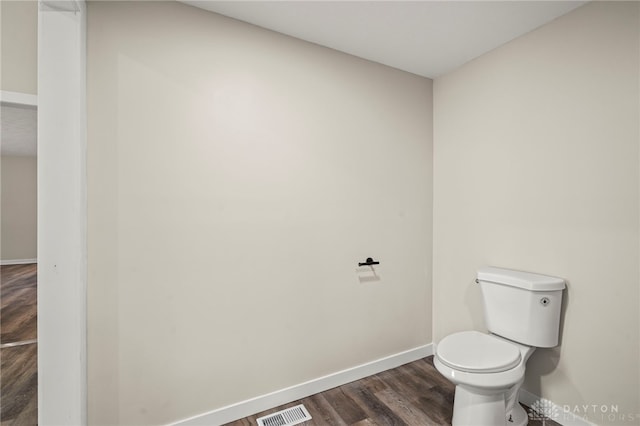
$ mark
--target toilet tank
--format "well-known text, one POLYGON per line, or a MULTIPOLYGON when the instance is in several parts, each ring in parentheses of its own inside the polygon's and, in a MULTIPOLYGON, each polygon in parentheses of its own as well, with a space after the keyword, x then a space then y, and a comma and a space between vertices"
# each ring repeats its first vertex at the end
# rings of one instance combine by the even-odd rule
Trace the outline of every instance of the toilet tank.
POLYGON ((480 285, 483 298, 486 324, 490 332, 506 338, 529 346, 540 347, 552 347, 557 346, 558 342, 562 296, 566 281, 560 278, 531 273, 492 267, 483 267, 478 270, 476 282, 480 285))

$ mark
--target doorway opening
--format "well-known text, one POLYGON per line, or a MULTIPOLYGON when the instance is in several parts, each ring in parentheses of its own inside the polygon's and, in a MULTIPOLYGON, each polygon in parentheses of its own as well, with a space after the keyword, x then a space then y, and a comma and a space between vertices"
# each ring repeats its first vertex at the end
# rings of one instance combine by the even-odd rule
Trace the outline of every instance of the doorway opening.
POLYGON ((36 96, 27 94, 3 91, 0 102, 0 123, 2 131, 0 135, 0 215, 1 219, 0 250, 0 372, 2 379, 0 393, 0 421, 15 424, 37 424, 38 393, 37 388, 37 115, 36 96))

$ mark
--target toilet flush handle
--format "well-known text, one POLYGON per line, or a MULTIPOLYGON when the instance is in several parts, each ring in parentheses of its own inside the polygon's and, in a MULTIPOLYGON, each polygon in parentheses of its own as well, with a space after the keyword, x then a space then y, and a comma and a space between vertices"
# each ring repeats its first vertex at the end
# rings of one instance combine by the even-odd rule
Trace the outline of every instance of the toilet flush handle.
POLYGON ((370 257, 368 258, 367 258, 365 262, 360 262, 359 261, 358 266, 367 266, 376 265, 380 264, 380 262, 372 260, 374 259, 370 257))

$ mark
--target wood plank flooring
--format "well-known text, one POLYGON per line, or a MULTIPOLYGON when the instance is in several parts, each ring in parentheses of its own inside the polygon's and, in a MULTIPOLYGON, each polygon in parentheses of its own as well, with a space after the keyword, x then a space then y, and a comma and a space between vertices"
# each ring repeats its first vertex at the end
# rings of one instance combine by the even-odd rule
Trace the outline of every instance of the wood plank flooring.
POLYGON ((6 265, 0 266, 1 283, 0 288, 0 343, 16 342, 37 339, 37 264, 27 264, 25 265, 6 265))
POLYGON ((9 345, 18 342, 33 341, 37 340, 37 264, 29 264, 25 265, 6 265, 0 266, 0 344, 5 347, 0 348, 0 426, 19 425, 37 425, 37 343, 31 343, 14 346, 9 345))
POLYGON ((0 349, 0 369, 2 382, 0 388, 0 425, 37 425, 37 344, 25 345, 0 349))
MULTIPOLYGON (((301 425, 334 426, 412 426, 451 425, 455 387, 436 370, 433 364, 433 355, 426 358, 305 398, 229 423, 225 426, 255 426, 257 418, 303 403, 311 415, 312 420, 301 425)), ((540 426, 543 422, 530 420, 529 426, 540 426)), ((559 424, 547 419, 545 424, 550 426, 559 424)))

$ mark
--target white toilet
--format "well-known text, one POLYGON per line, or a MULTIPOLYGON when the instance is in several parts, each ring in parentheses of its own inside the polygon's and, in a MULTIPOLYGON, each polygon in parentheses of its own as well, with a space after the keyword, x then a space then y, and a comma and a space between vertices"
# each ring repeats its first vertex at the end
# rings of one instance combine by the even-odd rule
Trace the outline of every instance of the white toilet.
POLYGON ((452 425, 523 426, 528 423, 528 415, 518 403, 518 393, 524 379, 526 361, 537 347, 555 347, 558 341, 562 295, 565 284, 563 279, 549 276, 492 267, 485 267, 478 270, 476 281, 480 286, 483 297, 486 324, 490 334, 473 331, 459 332, 443 338, 437 345, 434 363, 439 372, 456 385, 452 425))

